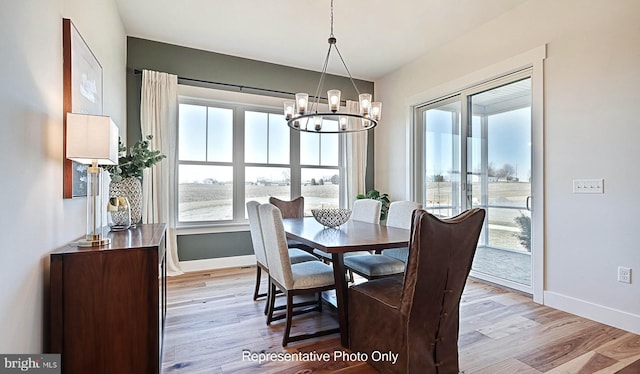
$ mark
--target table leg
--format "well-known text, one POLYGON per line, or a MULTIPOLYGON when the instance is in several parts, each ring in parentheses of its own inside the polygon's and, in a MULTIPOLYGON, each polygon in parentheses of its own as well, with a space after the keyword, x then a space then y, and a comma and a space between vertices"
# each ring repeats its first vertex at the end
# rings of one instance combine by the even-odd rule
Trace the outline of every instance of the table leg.
POLYGON ((336 296, 337 308, 342 346, 349 349, 348 309, 348 285, 345 278, 345 274, 346 270, 344 264, 344 258, 342 253, 332 253, 332 260, 334 272, 334 278, 336 289, 336 296))

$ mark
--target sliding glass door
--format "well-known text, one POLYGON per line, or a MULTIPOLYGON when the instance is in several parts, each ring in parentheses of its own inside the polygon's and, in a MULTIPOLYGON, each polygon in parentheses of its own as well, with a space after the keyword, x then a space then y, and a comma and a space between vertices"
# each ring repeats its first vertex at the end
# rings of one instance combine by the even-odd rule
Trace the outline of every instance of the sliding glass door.
POLYGON ((486 209, 487 215, 472 268, 472 275, 510 286, 531 293, 532 262, 531 257, 531 185, 532 181, 531 142, 531 77, 524 73, 469 89, 446 99, 433 102, 416 108, 416 122, 420 125, 418 131, 421 158, 415 162, 422 175, 419 195, 425 208, 433 214, 444 217, 455 215, 466 209, 477 207, 486 209))
POLYGON ((528 287, 531 286, 531 213, 530 209, 531 187, 531 79, 527 78, 478 93, 469 95, 467 99, 470 116, 470 122, 467 140, 468 151, 467 160, 467 207, 485 208, 487 216, 481 241, 483 245, 478 248, 472 269, 477 273, 484 274, 528 287))

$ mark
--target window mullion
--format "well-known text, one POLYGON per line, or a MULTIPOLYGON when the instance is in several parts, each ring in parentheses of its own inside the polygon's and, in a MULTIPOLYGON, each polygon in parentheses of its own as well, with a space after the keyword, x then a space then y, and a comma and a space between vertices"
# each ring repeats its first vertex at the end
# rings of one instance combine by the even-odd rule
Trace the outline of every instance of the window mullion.
POLYGON ((233 129, 234 133, 233 137, 234 141, 233 162, 234 171, 233 194, 233 221, 245 220, 245 168, 244 164, 245 156, 244 141, 245 135, 245 128, 244 124, 245 120, 245 108, 241 107, 234 108, 233 129))
POLYGON ((301 152, 300 131, 296 131, 290 128, 290 150, 291 184, 291 196, 294 197, 301 196, 302 193, 301 188, 301 173, 300 154, 301 152))

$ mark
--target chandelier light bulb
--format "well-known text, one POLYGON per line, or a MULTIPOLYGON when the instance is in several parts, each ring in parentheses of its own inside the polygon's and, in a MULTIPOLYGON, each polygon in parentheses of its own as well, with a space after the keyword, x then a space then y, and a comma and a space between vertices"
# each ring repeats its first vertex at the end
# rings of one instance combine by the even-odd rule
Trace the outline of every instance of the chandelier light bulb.
POLYGON ((360 114, 364 116, 369 116, 371 109, 371 94, 364 93, 359 95, 360 109, 360 114))
POLYGON ((373 102, 371 105, 371 115, 373 119, 373 120, 378 121, 380 120, 381 114, 381 109, 382 103, 380 102, 373 102))
POLYGON ((322 128, 322 124, 323 118, 321 116, 317 116, 316 118, 315 116, 315 129, 316 131, 320 131, 322 128))
POLYGON ((341 91, 339 90, 329 90, 327 93, 330 111, 334 113, 338 111, 340 104, 341 91))
POLYGON ((286 120, 288 120, 292 119, 295 111, 295 102, 293 101, 285 101, 284 104, 284 112, 286 120))
POLYGON ((340 129, 343 131, 347 129, 347 121, 348 121, 347 117, 340 117, 340 129))
POLYGON ((306 113, 307 109, 308 101, 308 94, 306 93, 298 93, 294 96, 296 96, 297 109, 298 113, 302 115, 306 113))

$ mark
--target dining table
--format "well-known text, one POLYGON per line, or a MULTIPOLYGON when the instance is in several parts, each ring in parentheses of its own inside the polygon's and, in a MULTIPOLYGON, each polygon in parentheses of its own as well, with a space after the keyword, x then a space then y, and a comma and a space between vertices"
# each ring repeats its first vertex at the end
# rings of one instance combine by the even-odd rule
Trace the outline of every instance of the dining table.
POLYGON ((345 275, 344 254, 348 252, 368 250, 369 251, 380 251, 384 249, 407 247, 409 242, 410 230, 354 220, 350 220, 338 227, 332 228, 325 227, 312 217, 290 218, 282 219, 287 238, 294 240, 331 254, 335 282, 337 311, 342 347, 349 348, 348 311, 348 283, 345 275))

